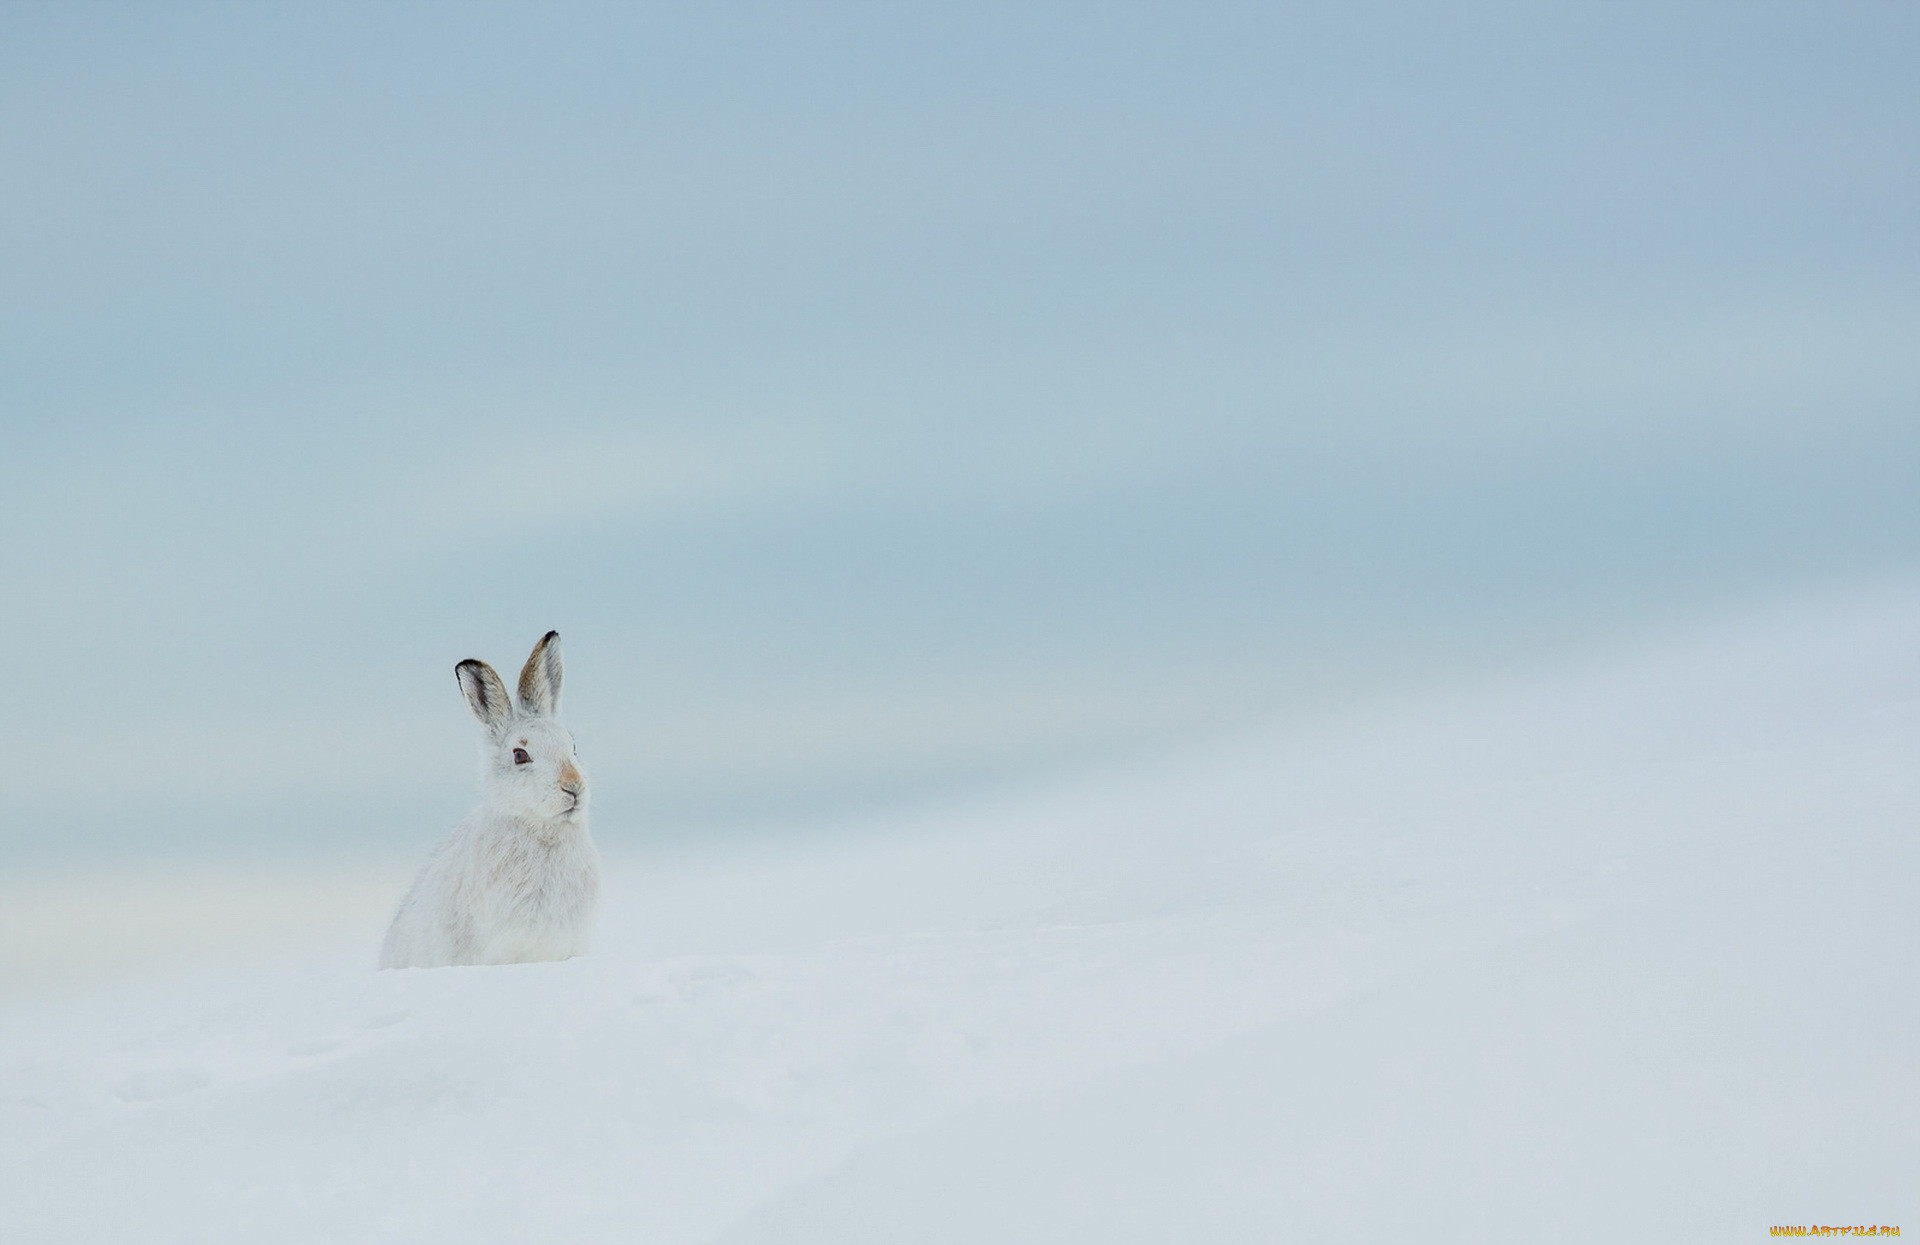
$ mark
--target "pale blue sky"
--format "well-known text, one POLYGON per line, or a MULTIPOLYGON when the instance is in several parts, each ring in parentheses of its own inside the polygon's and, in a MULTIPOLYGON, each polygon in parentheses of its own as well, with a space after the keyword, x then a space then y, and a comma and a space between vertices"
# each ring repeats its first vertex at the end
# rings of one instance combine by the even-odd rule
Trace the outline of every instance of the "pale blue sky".
POLYGON ((907 796, 1236 724, 1705 608, 1912 568, 1920 557, 1920 12, 1910 4, 1445 6, 7 5, 0 20, 0 640, 23 666, 1 724, 0 851, 415 844, 460 813, 471 784, 456 659, 515 664, 548 626, 567 637, 570 705, 614 839, 907 796))

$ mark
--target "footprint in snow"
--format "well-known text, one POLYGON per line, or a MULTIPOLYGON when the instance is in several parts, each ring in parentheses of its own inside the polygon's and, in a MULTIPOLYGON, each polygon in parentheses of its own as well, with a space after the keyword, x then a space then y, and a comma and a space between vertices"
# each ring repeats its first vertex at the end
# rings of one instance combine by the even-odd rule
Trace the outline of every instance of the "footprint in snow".
POLYGON ((720 990, 740 986, 757 979, 757 974, 737 964, 718 963, 696 966, 673 974, 673 983, 683 998, 697 998, 720 990))
MULTIPOLYGON (((345 1049, 351 1039, 344 1037, 320 1037, 296 1043, 287 1048, 287 1055, 296 1058, 311 1058, 331 1054, 345 1049)), ((396 1026, 408 1018, 408 1012, 402 1010, 376 1014, 363 1020, 360 1027, 365 1031, 375 1031, 396 1026)))
POLYGON ((123 1079, 112 1087, 112 1093, 123 1101, 131 1103, 149 1102, 195 1091, 209 1084, 209 1078, 200 1072, 190 1069, 173 1068, 169 1069, 150 1069, 136 1072, 123 1079))

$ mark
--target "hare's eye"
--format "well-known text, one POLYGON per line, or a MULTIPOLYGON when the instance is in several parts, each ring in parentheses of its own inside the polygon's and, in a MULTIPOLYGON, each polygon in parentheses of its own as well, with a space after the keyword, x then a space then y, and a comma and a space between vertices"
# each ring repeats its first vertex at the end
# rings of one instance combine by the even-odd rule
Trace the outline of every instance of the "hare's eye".
POLYGON ((530 763, 531 758, 525 749, 517 747, 513 749, 513 758, 516 765, 524 765, 530 763))

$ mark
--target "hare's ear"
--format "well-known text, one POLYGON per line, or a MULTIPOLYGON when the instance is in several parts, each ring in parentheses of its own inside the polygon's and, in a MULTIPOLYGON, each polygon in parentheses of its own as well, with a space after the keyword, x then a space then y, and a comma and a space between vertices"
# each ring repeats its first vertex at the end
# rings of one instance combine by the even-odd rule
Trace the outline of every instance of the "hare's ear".
POLYGON ((519 677, 518 692, 521 708, 526 713, 543 716, 552 716, 558 711, 563 669, 558 631, 549 631, 535 646, 519 677))
POLYGON ((475 717, 491 731, 497 734, 504 730, 513 713, 512 704, 502 680, 491 666, 477 659, 468 659, 457 664, 456 673, 461 689, 475 717))

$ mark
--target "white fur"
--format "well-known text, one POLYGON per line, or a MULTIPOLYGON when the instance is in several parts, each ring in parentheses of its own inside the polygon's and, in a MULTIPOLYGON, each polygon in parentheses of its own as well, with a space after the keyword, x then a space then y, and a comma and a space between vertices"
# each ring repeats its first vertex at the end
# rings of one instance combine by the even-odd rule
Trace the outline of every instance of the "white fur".
POLYGON ((570 732, 556 720, 561 674, 558 633, 550 633, 536 647, 521 677, 519 705, 511 703, 496 673, 480 661, 461 662, 456 673, 483 731, 482 802, 431 854, 394 917, 381 953, 381 968, 515 963, 566 959, 587 951, 597 902, 598 858, 587 827, 587 787, 570 732), (528 763, 516 763, 514 749, 526 752, 528 763))

